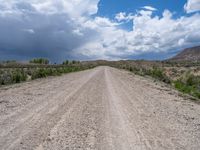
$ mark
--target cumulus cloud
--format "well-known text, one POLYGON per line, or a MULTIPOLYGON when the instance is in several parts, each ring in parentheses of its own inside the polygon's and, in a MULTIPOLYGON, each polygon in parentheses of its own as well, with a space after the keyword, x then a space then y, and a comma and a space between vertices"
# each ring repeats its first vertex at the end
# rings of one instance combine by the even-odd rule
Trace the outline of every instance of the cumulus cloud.
POLYGON ((188 13, 197 12, 195 11, 200 11, 200 0, 188 0, 184 7, 185 11, 188 13))
POLYGON ((126 12, 119 12, 121 13, 117 13, 115 16, 115 19, 120 22, 123 21, 129 21, 133 19, 134 17, 135 16, 131 13, 127 14, 126 12))
POLYGON ((198 34, 200 30, 200 14, 196 13, 189 16, 183 16, 175 19, 169 10, 165 10, 161 16, 153 15, 155 8, 146 5, 135 13, 131 13, 121 12, 117 14, 113 20, 105 17, 91 16, 97 13, 99 0, 45 0, 41 1, 37 0, 31 0, 27 1, 23 0, 0 0, 0 59, 5 58, 17 58, 28 59, 34 57, 47 57, 54 61, 62 60, 71 58, 88 59, 127 59, 139 55, 150 53, 169 53, 181 48, 200 44, 200 35, 198 34), (131 31, 121 28, 121 24, 126 23, 131 21, 134 23, 131 31))
MULTIPOLYGON (((88 57, 97 58, 115 59, 124 58, 131 58, 131 56, 139 55, 143 54, 162 53, 166 54, 177 50, 186 47, 195 45, 200 44, 200 37, 197 32, 200 30, 200 14, 195 14, 189 17, 181 17, 174 20, 173 15, 169 10, 165 10, 162 15, 162 17, 156 16, 152 17, 152 11, 145 10, 141 10, 134 15, 132 20, 134 25, 132 31, 128 31, 120 29, 116 26, 111 25, 106 28, 101 28, 100 26, 96 26, 100 34, 99 38, 95 40, 84 45, 79 52, 83 55, 87 54, 88 57)), ((120 21, 125 20, 127 15, 125 13, 117 19, 120 21)), ((120 16, 119 13, 117 16, 120 16)))

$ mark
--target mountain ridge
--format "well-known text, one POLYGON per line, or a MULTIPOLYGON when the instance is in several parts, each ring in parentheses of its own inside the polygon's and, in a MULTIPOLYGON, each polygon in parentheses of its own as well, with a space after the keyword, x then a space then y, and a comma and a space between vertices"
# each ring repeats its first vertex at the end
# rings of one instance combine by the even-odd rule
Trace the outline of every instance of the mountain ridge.
POLYGON ((183 50, 175 56, 168 60, 175 61, 200 61, 200 46, 197 46, 193 47, 187 48, 183 50))

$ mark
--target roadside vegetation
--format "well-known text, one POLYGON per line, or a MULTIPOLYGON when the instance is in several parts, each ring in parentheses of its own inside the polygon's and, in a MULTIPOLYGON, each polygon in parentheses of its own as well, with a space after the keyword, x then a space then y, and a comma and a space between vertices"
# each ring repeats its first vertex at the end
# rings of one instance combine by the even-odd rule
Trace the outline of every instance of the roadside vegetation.
POLYGON ((28 76, 27 73, 25 73, 24 69, 17 69, 13 70, 0 70, 0 85, 5 85, 15 83, 19 83, 23 81, 26 81, 28 76))
POLYGON ((137 75, 144 76, 148 76, 154 79, 165 83, 170 85, 179 91, 183 93, 188 94, 199 99, 200 99, 200 62, 169 62, 149 61, 145 61, 141 60, 139 61, 122 61, 112 62, 111 61, 110 66, 122 69, 128 70, 133 73, 137 75))
POLYGON ((182 77, 179 79, 175 81, 174 80, 174 84, 175 88, 184 93, 190 94, 191 95, 200 99, 200 76, 195 76, 191 74, 189 74, 185 77, 182 77))
POLYGON ((130 66, 129 71, 133 72, 138 75, 145 76, 150 76, 160 81, 170 84, 171 82, 171 81, 165 74, 163 70, 164 69, 159 68, 154 66, 155 67, 149 68, 151 69, 143 68, 131 67, 130 66))
POLYGON ((41 58, 37 59, 34 59, 28 62, 30 63, 26 64, 22 64, 18 63, 15 61, 5 61, 0 64, 0 86, 5 85, 13 84, 22 82, 36 79, 40 78, 44 78, 50 76, 59 76, 66 73, 74 72, 83 70, 90 69, 95 67, 95 64, 89 63, 83 63, 79 61, 74 61, 76 60, 70 61, 66 60, 61 64, 55 65, 51 65, 49 64, 49 60, 41 58))
POLYGON ((22 82, 39 78, 44 78, 50 76, 59 76, 66 73, 79 71, 96 67, 97 66, 109 66, 121 69, 129 70, 129 71, 141 76, 147 76, 159 81, 163 82, 172 86, 179 91, 183 93, 188 94, 195 97, 200 99, 200 62, 178 62, 162 61, 164 62, 158 61, 147 61, 141 60, 133 61, 129 60, 125 61, 105 61, 101 60, 95 61, 88 61, 82 62, 74 60, 67 60, 60 64, 50 64, 49 60, 42 58, 38 58, 40 59, 35 59, 31 60, 28 64, 20 64, 13 60, 11 61, 5 61, 2 63, 0 63, 0 85, 5 85, 22 82))

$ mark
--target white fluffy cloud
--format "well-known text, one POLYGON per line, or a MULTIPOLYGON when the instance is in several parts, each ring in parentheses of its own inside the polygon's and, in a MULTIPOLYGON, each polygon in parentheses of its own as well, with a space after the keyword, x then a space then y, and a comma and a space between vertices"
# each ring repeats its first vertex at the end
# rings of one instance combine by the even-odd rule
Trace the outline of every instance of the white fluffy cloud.
POLYGON ((188 0, 184 7, 185 11, 188 13, 190 13, 195 12, 200 10, 200 0, 188 0))
POLYGON ((116 13, 115 19, 120 22, 121 21, 129 21, 133 19, 134 18, 133 14, 129 13, 128 15, 126 12, 121 12, 117 14, 116 13))
POLYGON ((133 23, 133 27, 132 31, 128 31, 121 29, 110 22, 110 25, 105 28, 97 25, 96 28, 101 35, 95 40, 88 43, 81 47, 79 51, 82 55, 86 54, 88 57, 97 58, 110 58, 114 59, 125 58, 130 58, 130 56, 139 55, 145 53, 158 53, 174 51, 185 47, 200 44, 200 35, 198 34, 200 30, 200 14, 195 14, 190 17, 181 17, 173 20, 173 14, 168 10, 164 10, 162 17, 152 16, 152 11, 146 10, 140 10, 137 14, 133 16, 125 13, 120 13, 116 15, 117 20, 120 21, 126 20, 128 17, 126 16, 131 16, 133 23))
POLYGON ((9 14, 15 13, 17 12, 21 14, 26 11, 32 11, 33 9, 38 12, 46 14, 54 14, 65 13, 71 16, 72 17, 77 17, 85 15, 91 15, 96 13, 98 9, 97 5, 99 1, 99 0, 54 0, 27 0, 29 1, 21 0, 0 0, 0 5, 1 11, 0 13, 2 14, 11 13, 9 14))
POLYGON ((133 56, 148 53, 160 53, 165 52, 169 53, 174 50, 181 49, 186 47, 200 44, 200 37, 199 33, 200 29, 200 14, 196 13, 188 17, 184 16, 174 19, 173 14, 169 10, 165 10, 162 16, 157 16, 153 13, 157 10, 150 6, 144 6, 134 14, 123 12, 116 14, 114 20, 105 17, 91 16, 97 13, 99 0, 45 0, 41 1, 37 0, 31 0, 27 1, 23 0, 0 0, 0 36, 0 50, 0 58, 21 57, 25 58, 32 57, 48 57, 55 61, 58 60, 73 58, 86 59, 123 59, 130 58, 133 56), (120 27, 121 25, 130 21, 134 23, 131 32, 120 27))

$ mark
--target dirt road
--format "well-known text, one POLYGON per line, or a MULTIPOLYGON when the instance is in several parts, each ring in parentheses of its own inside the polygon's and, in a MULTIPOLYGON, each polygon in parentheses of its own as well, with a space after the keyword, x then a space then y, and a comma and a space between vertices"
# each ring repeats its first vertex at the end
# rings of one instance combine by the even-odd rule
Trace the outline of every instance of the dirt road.
POLYGON ((108 67, 99 67, 94 69, 65 75, 59 77, 37 80, 0 89, 0 150, 19 150, 23 149, 48 150, 88 150, 92 149, 111 150, 167 150, 179 149, 182 150, 200 150, 200 105, 180 97, 176 91, 155 83, 151 80, 136 76, 128 72, 108 67))

